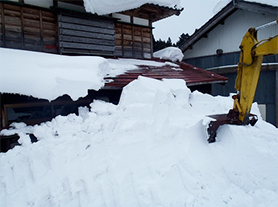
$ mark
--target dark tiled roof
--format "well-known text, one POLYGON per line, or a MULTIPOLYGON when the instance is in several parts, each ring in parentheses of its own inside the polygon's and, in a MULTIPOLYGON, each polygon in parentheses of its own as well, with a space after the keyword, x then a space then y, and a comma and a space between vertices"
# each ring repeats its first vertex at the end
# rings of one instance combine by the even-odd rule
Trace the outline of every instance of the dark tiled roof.
MULTIPOLYGON (((122 88, 135 79, 139 76, 141 76, 158 79, 158 80, 167 79, 182 79, 186 81, 186 85, 189 86, 217 83, 226 83, 229 79, 220 75, 188 64, 183 62, 180 63, 175 63, 179 66, 168 65, 164 65, 159 67, 158 66, 154 66, 138 65, 138 70, 131 70, 127 72, 116 77, 110 78, 106 78, 107 80, 112 81, 105 84, 105 88, 122 88)), ((160 62, 162 60, 155 60, 160 62)))

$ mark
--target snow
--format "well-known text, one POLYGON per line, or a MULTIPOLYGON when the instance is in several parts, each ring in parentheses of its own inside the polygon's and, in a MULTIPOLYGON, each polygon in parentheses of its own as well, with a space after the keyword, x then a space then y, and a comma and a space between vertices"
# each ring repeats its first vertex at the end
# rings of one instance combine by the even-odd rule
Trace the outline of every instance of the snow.
POLYGON ((62 95, 67 94, 74 100, 87 95, 88 89, 98 90, 105 85, 104 77, 114 77, 124 73, 129 70, 139 69, 137 65, 143 65, 158 66, 169 65, 178 66, 170 62, 160 63, 148 60, 124 59, 107 59, 95 56, 72 56, 58 55, 20 50, 0 48, 0 59, 1 63, 0 72, 0 92, 5 93, 12 93, 26 95, 49 100, 49 101, 53 100, 62 95))
POLYGON ((111 207, 118 206, 157 206, 161 207, 176 206, 234 207, 236 206, 253 207, 265 206, 276 207, 278 202, 278 136, 278 129, 262 120, 256 103, 253 104, 252 113, 259 114, 259 119, 255 127, 226 125, 219 128, 217 142, 212 144, 208 144, 205 137, 205 128, 203 121, 208 114, 226 113, 234 105, 231 97, 212 96, 195 91, 190 91, 183 80, 157 80, 143 77, 139 77, 124 88, 119 104, 115 105, 97 100, 92 103, 90 108, 79 108, 79 115, 58 116, 50 122, 43 123, 32 127, 21 123, 13 124, 13 128, 9 130, 2 130, 2 134, 19 133, 22 146, 17 146, 6 153, 0 153, 0 207, 33 206, 43 207, 54 206, 96 206, 100 207, 105 206, 111 207), (33 133, 38 138, 38 142, 31 144, 28 133, 33 133))
POLYGON ((171 62, 181 62, 183 58, 183 56, 184 56, 182 52, 179 48, 175 47, 169 47, 165 48, 156 52, 154 52, 153 56, 161 59, 173 61, 171 62))
MULTIPOLYGON (((276 0, 243 0, 247 2, 252 2, 268 5, 278 7, 278 1, 276 0)), ((222 10, 226 5, 232 1, 233 0, 220 0, 216 5, 213 10, 214 14, 215 14, 222 10)))
POLYGON ((108 69, 108 63, 104 58, 98 57, 87 57, 83 56, 75 57, 49 54, 36 52, 0 48, 1 67, 0 86, 0 91, 7 93, 17 93, 46 99, 53 100, 62 95, 67 94, 71 96, 73 100, 77 100, 79 97, 83 97, 87 95, 87 90, 90 89, 99 90, 104 84, 104 78, 108 69))
POLYGON ((87 12, 96 13, 99 15, 103 15, 118 12, 124 11, 137 8, 143 5, 148 3, 152 4, 156 4, 162 6, 173 8, 181 8, 180 4, 180 0, 129 0, 116 0, 118 1, 112 0, 101 0, 103 1, 95 0, 83 0, 84 2, 85 9, 87 12))

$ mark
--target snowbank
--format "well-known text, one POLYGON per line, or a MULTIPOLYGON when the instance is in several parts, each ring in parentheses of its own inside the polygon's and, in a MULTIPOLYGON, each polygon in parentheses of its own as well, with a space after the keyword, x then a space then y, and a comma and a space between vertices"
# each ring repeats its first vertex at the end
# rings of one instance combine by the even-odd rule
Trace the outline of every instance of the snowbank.
MULTIPOLYGON (((232 97, 215 97, 197 92, 190 92, 183 80, 165 80, 161 81, 140 77, 125 87, 119 105, 97 101, 91 103, 91 109, 81 107, 79 116, 72 114, 65 117, 59 116, 51 121, 32 127, 27 127, 22 124, 14 124, 14 130, 1 132, 7 134, 16 132, 20 134, 22 146, 18 146, 4 154, 0 154, 0 207, 32 206, 43 207, 54 206, 65 206, 69 207, 82 206, 134 206, 178 206, 233 207, 237 206, 252 207, 266 206, 271 207, 276 207, 278 200, 278 137, 278 129, 265 122, 259 116, 259 121, 254 127, 248 126, 233 126, 227 125, 219 128, 217 142, 213 144, 207 144, 205 137, 205 131, 201 121, 208 114, 226 113, 233 106, 232 97), (38 143, 31 144, 27 133, 34 133, 39 139, 38 143)), ((258 114, 258 109, 255 103, 252 112, 258 114)))
POLYGON ((154 52, 153 56, 161 59, 168 60, 175 62, 181 62, 184 56, 182 52, 179 48, 175 47, 168 47, 166 48, 165 48, 156 52, 154 52))
POLYGON ((99 15, 103 15, 118 12, 124 11, 137 8, 147 3, 158 4, 156 5, 164 6, 172 8, 181 8, 180 4, 180 0, 139 0, 141 1, 135 0, 116 0, 118 1, 112 0, 101 0, 103 1, 95 0, 82 0, 84 1, 84 5, 87 12, 96 13, 99 15))

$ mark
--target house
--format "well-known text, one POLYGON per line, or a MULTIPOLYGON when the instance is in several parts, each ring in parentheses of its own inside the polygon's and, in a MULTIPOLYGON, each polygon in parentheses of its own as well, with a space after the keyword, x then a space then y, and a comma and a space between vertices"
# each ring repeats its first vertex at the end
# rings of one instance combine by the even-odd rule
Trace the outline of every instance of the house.
MULTIPOLYGON (((239 46, 245 34, 250 27, 256 27, 267 23, 276 20, 278 8, 277 2, 271 1, 260 3, 256 0, 252 1, 240 0, 235 0, 230 2, 224 7, 192 35, 181 47, 184 54, 184 61, 188 63, 211 71, 216 72, 229 78, 228 82, 225 86, 213 85, 212 90, 212 95, 227 95, 232 92, 236 92, 234 88, 234 81, 236 77, 236 69, 240 54, 239 46)), ((254 101, 258 103, 264 118, 271 123, 278 126, 278 54, 264 57, 261 74, 257 89, 256 95, 254 101)), ((278 34, 278 25, 258 31, 258 40, 266 39, 278 34)))
POLYGON ((0 32, 1 30, 0 46, 3 47, 55 53, 64 54, 73 54, 109 56, 141 58, 152 58, 152 23, 172 15, 178 15, 183 10, 161 6, 153 4, 145 4, 138 8, 104 15, 99 15, 86 12, 83 4, 83 0, 46 0, 42 1, 26 0, 19 0, 7 1, 1 0, 0 3, 0 32))
MULTIPOLYGON (((30 56, 46 61, 51 61, 53 56, 38 55, 31 52, 39 52, 43 54, 75 56, 85 57, 100 56, 113 63, 120 58, 132 58, 131 61, 137 60, 135 64, 130 64, 130 68, 123 72, 114 76, 107 76, 105 85, 101 88, 86 88, 87 95, 80 95, 78 99, 74 101, 68 92, 55 88, 60 94, 54 98, 46 98, 46 94, 33 93, 29 91, 19 92, 23 87, 7 91, 0 87, 0 130, 7 127, 14 122, 23 122, 32 125, 47 121, 58 115, 66 115, 70 113, 78 113, 78 106, 88 106, 95 99, 102 99, 114 103, 118 102, 123 87, 140 75, 158 79, 167 78, 178 78, 186 80, 192 90, 196 89, 206 92, 210 92, 212 83, 227 83, 227 78, 184 63, 177 63, 169 66, 161 60, 153 59, 152 38, 152 23, 172 15, 178 15, 183 10, 177 7, 148 3, 112 13, 98 14, 87 11, 92 1, 84 0, 85 7, 82 0, 46 0, 42 1, 26 0, 0 0, 0 48, 16 49, 25 53, 19 53, 28 59, 29 63, 24 62, 25 66, 32 75, 33 79, 40 80, 45 83, 48 79, 44 80, 40 73, 34 71, 39 64, 30 56)), ((7 151, 13 142, 17 140, 18 136, 6 137, 0 136, 1 142, 1 151, 7 151)), ((68 80, 64 81, 59 77, 55 79, 66 87, 72 88, 68 80)), ((1 64, 8 68, 0 68, 6 71, 13 71, 9 64, 1 64)), ((74 77, 70 69, 64 73, 64 77, 70 76, 74 77)), ((74 70, 79 69, 83 71, 84 64, 76 65, 74 70)), ((43 87, 31 81, 34 89, 43 87)), ((45 87, 43 93, 47 91, 53 91, 53 87, 45 87)), ((79 81, 83 80, 75 73, 79 81)), ((50 63, 49 68, 55 68, 50 63)), ((25 84, 30 85, 30 81, 25 84)), ((13 84, 5 83, 9 86, 13 84)), ((88 68, 88 64, 84 67, 88 68)), ((13 78, 5 78, 9 80, 13 78)))

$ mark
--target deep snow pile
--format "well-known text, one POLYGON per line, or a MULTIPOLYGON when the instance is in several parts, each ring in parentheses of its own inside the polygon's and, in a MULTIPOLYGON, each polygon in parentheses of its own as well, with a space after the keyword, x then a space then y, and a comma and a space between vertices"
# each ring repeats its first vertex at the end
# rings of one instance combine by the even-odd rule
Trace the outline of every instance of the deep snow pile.
POLYGON ((153 56, 161 59, 173 61, 171 62, 181 62, 184 56, 182 52, 179 48, 175 47, 169 47, 165 48, 161 50, 154 52, 153 56))
MULTIPOLYGON (((91 109, 81 108, 79 117, 72 114, 66 117, 59 116, 51 121, 32 127, 27 127, 22 124, 14 124, 15 129, 1 132, 6 134, 18 132, 22 146, 18 146, 4 154, 0 154, 0 207, 32 206, 46 207, 65 206, 69 207, 82 206, 130 206, 134 207, 139 206, 185 206, 189 207, 198 206, 212 207, 231 206, 257 207, 261 206, 276 207, 278 202, 278 129, 260 119, 254 127, 248 126, 223 126, 219 129, 217 142, 213 144, 207 144, 205 137, 205 131, 201 121, 208 114, 226 113, 233 105, 231 97, 215 97, 197 92, 190 92, 183 80, 165 80, 161 81, 140 77, 125 87, 119 105, 96 101, 91 104, 91 109), (27 133, 34 133, 39 139, 38 143, 31 144, 27 133)), ((253 107, 253 113, 259 113, 255 103, 253 107)))
POLYGON ((100 0, 102 1, 96 0, 82 0, 84 1, 84 5, 87 12, 96 13, 99 15, 103 15, 112 13, 125 11, 128 10, 137 8, 143 5, 148 3, 151 4, 155 4, 172 8, 181 8, 180 4, 180 0, 116 0, 118 1, 112 0, 100 0))

